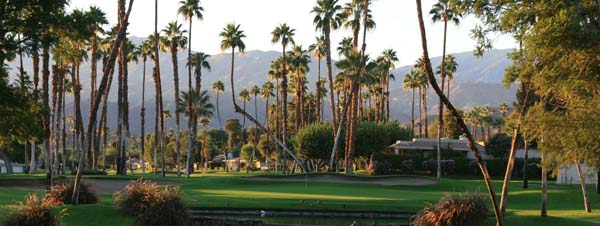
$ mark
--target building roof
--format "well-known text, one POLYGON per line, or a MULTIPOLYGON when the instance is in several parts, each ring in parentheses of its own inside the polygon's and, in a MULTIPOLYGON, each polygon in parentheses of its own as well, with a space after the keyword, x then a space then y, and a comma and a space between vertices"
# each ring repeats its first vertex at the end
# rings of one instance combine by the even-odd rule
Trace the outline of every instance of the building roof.
MULTIPOLYGON (((399 140, 395 144, 388 146, 395 149, 406 150, 437 150, 437 139, 419 138, 414 138, 410 141, 405 141, 399 140)), ((470 151, 470 148, 467 143, 467 140, 457 140, 442 138, 440 142, 440 146, 442 149, 453 150, 466 151, 470 151)), ((484 151, 484 147, 479 144, 475 144, 479 151, 484 151)))

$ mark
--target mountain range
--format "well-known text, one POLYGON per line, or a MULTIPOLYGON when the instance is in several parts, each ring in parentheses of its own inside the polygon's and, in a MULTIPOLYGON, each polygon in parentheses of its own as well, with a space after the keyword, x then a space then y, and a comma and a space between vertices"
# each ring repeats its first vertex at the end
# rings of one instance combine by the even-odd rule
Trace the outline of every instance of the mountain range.
MULTIPOLYGON (((504 88, 502 82, 505 68, 511 64, 506 55, 512 50, 491 50, 478 59, 471 52, 455 53, 454 55, 459 66, 451 84, 451 99, 454 105, 463 110, 482 105, 498 106, 502 103, 511 103, 515 100, 516 86, 504 88)), ((128 64, 129 76, 130 130, 134 134, 139 134, 140 129, 140 114, 142 91, 142 84, 146 84, 146 130, 150 131, 153 127, 154 111, 154 83, 152 79, 152 72, 153 62, 149 60, 146 63, 146 80, 142 82, 143 68, 143 62, 128 64)), ((249 51, 236 56, 235 75, 236 91, 245 88, 249 89, 254 85, 260 85, 267 81, 267 73, 272 60, 280 56, 281 52, 271 51, 249 51)), ((225 93, 219 95, 219 104, 222 119, 242 117, 233 111, 229 89, 230 53, 222 53, 211 56, 208 61, 211 65, 212 71, 203 71, 202 82, 202 89, 208 89, 212 97, 212 102, 216 101, 216 95, 212 90, 212 84, 219 79, 225 84, 225 93)), ((405 123, 410 120, 411 108, 411 91, 402 89, 402 79, 412 68, 412 64, 395 68, 391 73, 396 77, 390 84, 390 117, 405 123)), ((164 105, 173 115, 175 105, 174 96, 173 70, 170 53, 161 53, 160 58, 161 73, 164 105)), ((80 79, 83 87, 82 92, 82 113, 86 124, 89 109, 90 65, 88 61, 80 66, 80 79)), ((180 85, 181 90, 187 90, 188 78, 186 65, 187 53, 181 50, 178 54, 180 85)), ((111 118, 116 118, 117 113, 116 96, 117 83, 115 79, 112 84, 109 100, 108 113, 111 118)), ((436 115, 438 99, 432 89, 428 89, 428 115, 436 115)), ((310 64, 310 71, 307 76, 310 90, 314 90, 317 73, 317 62, 314 57, 310 64)), ((258 97, 259 119, 263 120, 264 110, 264 101, 258 97)), ((9 62, 12 79, 16 77, 18 62, 9 62)), ((27 74, 31 75, 31 59, 24 57, 24 64, 27 74)), ((324 59, 321 64, 321 77, 326 78, 326 67, 324 59)), ((172 128, 176 127, 174 118, 167 121, 167 127, 172 128)), ((432 65, 439 65, 442 57, 433 57, 432 65)), ((218 120, 215 116, 209 126, 219 127, 218 120)), ((116 128, 116 120, 109 120, 109 128, 116 128)), ((71 98, 67 98, 67 109, 73 109, 71 98)), ((325 117, 329 117, 329 104, 327 100, 325 117)), ((182 128, 187 125, 183 116, 182 128)), ((140 42, 140 38, 133 38, 134 42, 140 42)), ((247 107, 253 112, 253 104, 247 107)), ((71 114, 72 110, 67 110, 67 115, 71 114)), ((334 74, 338 73, 335 68, 334 74)))

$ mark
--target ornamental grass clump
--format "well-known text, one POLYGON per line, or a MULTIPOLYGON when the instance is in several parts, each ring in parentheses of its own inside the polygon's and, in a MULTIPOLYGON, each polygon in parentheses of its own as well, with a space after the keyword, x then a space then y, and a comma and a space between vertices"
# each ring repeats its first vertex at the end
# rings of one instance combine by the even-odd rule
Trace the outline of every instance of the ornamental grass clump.
POLYGON ((146 180, 138 179, 129 183, 122 191, 115 193, 114 197, 116 206, 128 214, 136 217, 136 221, 137 225, 150 226, 162 226, 166 225, 173 226, 189 226, 191 222, 188 206, 180 199, 180 191, 179 187, 169 186, 161 188, 153 182, 146 180))
POLYGON ((412 225, 417 226, 475 226, 479 225, 487 219, 489 211, 484 197, 477 193, 467 193, 456 196, 451 196, 449 195, 442 198, 433 206, 429 205, 419 212, 417 214, 412 224, 412 225))
POLYGON ((52 207, 47 203, 43 202, 39 202, 36 194, 31 194, 27 196, 25 203, 19 201, 19 206, 11 213, 8 215, 4 221, 4 226, 57 226, 61 225, 60 220, 65 213, 66 213, 66 209, 61 210, 57 215, 52 211, 52 207))
MULTIPOLYGON (((44 199, 44 203, 53 206, 67 204, 74 204, 72 198, 74 185, 74 181, 69 181, 71 182, 56 185, 51 188, 50 192, 46 193, 44 199)), ((95 204, 99 202, 98 196, 89 184, 81 182, 80 185, 78 200, 78 204, 95 204)))

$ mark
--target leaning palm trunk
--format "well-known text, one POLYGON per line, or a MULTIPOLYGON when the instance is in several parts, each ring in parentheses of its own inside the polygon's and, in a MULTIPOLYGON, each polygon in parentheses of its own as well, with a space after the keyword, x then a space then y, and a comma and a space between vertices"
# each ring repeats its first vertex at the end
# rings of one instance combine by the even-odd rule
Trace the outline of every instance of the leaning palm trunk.
MULTIPOLYGON (((275 136, 255 118, 248 113, 244 110, 236 103, 234 83, 234 76, 233 72, 234 66, 234 56, 235 52, 232 47, 231 62, 231 72, 230 79, 231 85, 232 99, 235 111, 236 112, 241 114, 258 127, 266 133, 272 139, 286 152, 291 156, 298 165, 302 168, 303 172, 308 172, 306 167, 301 160, 297 158, 295 154, 285 145, 285 135, 283 141, 283 142, 275 136)), ((285 132, 285 125, 284 130, 285 132)), ((285 110, 284 113, 285 115, 285 110)))
POLYGON ((489 193, 495 216, 497 222, 497 226, 502 226, 504 225, 501 213, 498 207, 495 194, 492 187, 490 175, 489 174, 485 162, 481 156, 479 151, 475 145, 475 141, 469 130, 458 111, 455 108, 448 100, 446 96, 441 91, 435 79, 428 53, 425 27, 421 7, 421 0, 416 0, 419 24, 421 35, 424 62, 429 82, 434 90, 448 109, 453 115, 462 131, 466 134, 470 148, 476 158, 485 181, 489 193))
POLYGON ((575 160, 574 162, 576 167, 580 183, 583 197, 584 205, 585 212, 589 213, 592 211, 591 208, 587 193, 586 188, 585 179, 581 171, 580 161, 579 160, 575 160))
MULTIPOLYGON (((112 45, 109 58, 108 59, 108 63, 103 70, 103 76, 99 88, 100 91, 105 90, 108 82, 108 76, 114 69, 117 52, 120 46, 121 42, 126 34, 126 30, 130 13, 132 8, 133 0, 130 0, 127 13, 126 13, 125 17, 121 20, 120 24, 125 25, 119 27, 115 41, 112 45)), ((87 128, 87 134, 92 134, 94 126, 93 126, 96 122, 96 117, 100 102, 100 98, 95 98, 93 107, 90 111, 90 116, 87 128)), ((78 203, 79 191, 81 180, 82 167, 79 163, 77 170, 76 177, 75 177, 73 193, 72 197, 72 201, 76 206, 78 203)), ((85 140, 85 146, 87 149, 91 149, 91 144, 90 140, 94 136, 87 136, 85 140)), ((82 161, 81 155, 78 162, 82 161)))

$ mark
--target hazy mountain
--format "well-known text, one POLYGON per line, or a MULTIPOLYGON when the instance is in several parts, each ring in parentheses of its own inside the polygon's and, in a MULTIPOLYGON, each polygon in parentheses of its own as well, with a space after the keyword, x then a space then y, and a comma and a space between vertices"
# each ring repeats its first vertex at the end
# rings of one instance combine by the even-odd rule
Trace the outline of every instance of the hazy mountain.
MULTIPOLYGON (((509 103, 513 101, 515 97, 516 87, 505 89, 501 83, 505 68, 511 63, 505 56, 511 50, 493 50, 479 58, 474 57, 471 52, 459 53, 455 54, 459 68, 452 82, 451 99, 458 108, 468 108, 478 105, 485 105, 496 106, 504 102, 509 103)), ((140 129, 140 112, 142 92, 142 84, 146 84, 146 131, 153 131, 154 115, 154 82, 151 75, 153 64, 149 59, 146 63, 146 80, 142 82, 143 68, 143 62, 133 63, 128 66, 129 74, 130 127, 132 133, 138 134, 140 129)), ((236 56, 235 79, 237 91, 257 85, 259 86, 266 81, 270 63, 275 58, 280 56, 280 52, 270 51, 249 51, 236 56)), ((219 97, 222 119, 233 117, 239 118, 239 114, 234 113, 231 98, 229 81, 230 65, 230 53, 212 55, 209 60, 212 71, 203 71, 202 82, 203 89, 209 89, 215 102, 215 94, 212 90, 212 84, 219 79, 224 82, 226 91, 219 97)), ((403 90, 401 80, 413 66, 401 66, 393 71, 396 80, 391 82, 390 90, 391 96, 391 117, 407 123, 410 118, 411 90, 403 90)), ((164 53, 160 55, 163 97, 165 106, 174 114, 174 87, 172 75, 172 64, 170 54, 164 53)), ((82 109, 84 117, 87 122, 90 79, 90 63, 83 63, 80 69, 80 77, 83 87, 82 94, 82 109)), ((187 52, 178 52, 180 84, 180 90, 187 90, 188 74, 186 66, 187 52)), ((117 84, 116 79, 112 84, 108 110, 109 116, 115 120, 109 120, 109 127, 116 128, 116 94, 117 84)), ((314 91, 314 85, 317 78, 317 63, 314 58, 310 66, 311 70, 308 76, 309 88, 314 91)), ((429 114, 435 114, 438 101, 433 91, 429 89, 428 96, 429 114)), ((24 66, 28 74, 31 75, 31 62, 30 58, 25 58, 24 66)), ((263 120, 264 103, 259 97, 259 118, 263 120)), ((14 70, 11 74, 15 78, 18 62, 10 62, 9 66, 14 70)), ((326 79, 326 66, 324 60, 321 64, 321 76, 326 79)), ((433 57, 432 62, 435 68, 441 61, 441 57, 433 57)), ((167 126, 173 128, 175 123, 173 119, 167 121, 167 126)), ((219 127, 216 116, 210 126, 219 127)), ((67 99, 67 109, 72 109, 71 98, 67 99)), ((326 117, 331 116, 328 112, 330 103, 326 102, 326 117)), ((143 39, 133 38, 134 42, 139 42, 143 39)), ((249 105, 248 108, 253 111, 253 105, 249 105)), ((186 126, 185 119, 181 125, 186 126)))

